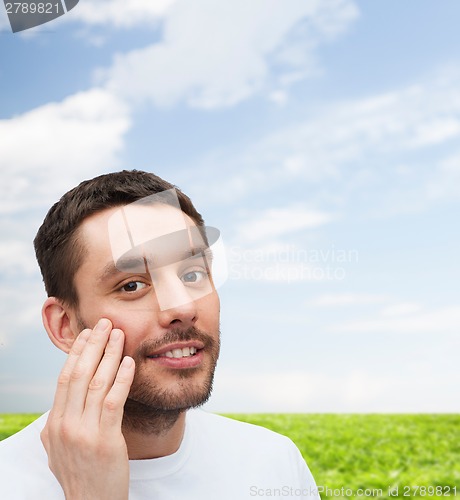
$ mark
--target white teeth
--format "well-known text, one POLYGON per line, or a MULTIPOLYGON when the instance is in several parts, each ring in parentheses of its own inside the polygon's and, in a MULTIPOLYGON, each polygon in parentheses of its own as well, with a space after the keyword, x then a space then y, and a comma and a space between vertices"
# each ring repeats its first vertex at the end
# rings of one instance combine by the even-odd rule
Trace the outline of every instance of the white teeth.
POLYGON ((175 349, 171 352, 173 353, 173 357, 175 358, 179 358, 183 357, 183 354, 182 349, 175 349))
POLYGON ((195 347, 186 347, 181 349, 179 348, 171 350, 173 351, 168 351, 163 354, 163 356, 170 358, 177 358, 188 357, 193 355, 196 354, 197 350, 195 347))

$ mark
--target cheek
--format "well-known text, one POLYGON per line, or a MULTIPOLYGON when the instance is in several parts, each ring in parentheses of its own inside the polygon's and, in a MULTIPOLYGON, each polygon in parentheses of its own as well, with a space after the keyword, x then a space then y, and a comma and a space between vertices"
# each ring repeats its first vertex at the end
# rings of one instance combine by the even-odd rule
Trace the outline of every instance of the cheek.
POLYGON ((215 292, 207 296, 202 299, 198 312, 198 315, 206 325, 210 328, 214 330, 218 328, 220 316, 220 301, 218 296, 216 292, 215 292))
POLYGON ((148 338, 151 338, 154 333, 154 329, 152 325, 150 325, 147 318, 142 314, 142 311, 132 312, 130 313, 126 311, 115 311, 107 316, 112 322, 115 328, 117 328, 123 331, 125 336, 124 355, 132 355, 142 342, 148 338))
POLYGON ((125 336, 125 346, 122 354, 131 356, 139 346, 139 345, 145 338, 147 334, 147 329, 146 324, 139 321, 139 318, 134 315, 128 319, 127 315, 121 314, 119 312, 107 317, 111 320, 114 327, 122 330, 125 336))
POLYGON ((80 306, 78 319, 82 321, 85 327, 93 328, 101 318, 107 318, 112 322, 113 328, 121 329, 125 335, 125 349, 139 341, 139 338, 148 330, 147 321, 142 311, 134 311, 125 309, 119 305, 113 306, 104 305, 100 303, 95 304, 81 302, 80 306))
POLYGON ((87 326, 91 328, 102 318, 113 319, 110 317, 114 315, 111 307, 104 298, 94 294, 86 293, 84 291, 79 293, 79 303, 78 308, 79 314, 87 326))

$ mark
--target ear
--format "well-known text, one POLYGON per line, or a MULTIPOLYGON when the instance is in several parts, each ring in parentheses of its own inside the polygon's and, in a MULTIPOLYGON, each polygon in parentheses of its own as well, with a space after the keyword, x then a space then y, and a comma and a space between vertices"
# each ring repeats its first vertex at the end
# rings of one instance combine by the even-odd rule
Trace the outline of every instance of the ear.
POLYGON ((42 321, 50 339, 56 347, 57 347, 68 354, 78 333, 73 331, 71 321, 72 312, 70 308, 64 305, 60 300, 55 297, 48 297, 43 306, 42 311, 42 321))

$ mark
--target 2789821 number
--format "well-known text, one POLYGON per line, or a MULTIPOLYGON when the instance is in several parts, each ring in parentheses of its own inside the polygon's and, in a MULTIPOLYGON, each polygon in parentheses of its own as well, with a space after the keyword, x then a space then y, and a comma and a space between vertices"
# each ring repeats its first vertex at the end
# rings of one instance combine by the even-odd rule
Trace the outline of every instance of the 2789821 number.
POLYGON ((62 7, 60 3, 35 3, 15 2, 13 3, 5 3, 7 14, 48 14, 59 13, 60 6, 62 7))
POLYGON ((445 486, 403 486, 403 497, 411 496, 410 497, 418 496, 422 497, 427 496, 450 496, 452 492, 454 497, 457 495, 457 487, 445 486))

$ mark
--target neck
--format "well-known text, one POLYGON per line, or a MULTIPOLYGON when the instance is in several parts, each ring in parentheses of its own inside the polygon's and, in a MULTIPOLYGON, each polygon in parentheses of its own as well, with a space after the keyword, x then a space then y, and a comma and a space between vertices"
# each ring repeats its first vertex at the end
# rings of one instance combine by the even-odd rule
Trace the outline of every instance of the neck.
POLYGON ((122 430, 127 445, 128 455, 130 460, 149 459, 163 457, 174 453, 178 450, 182 440, 185 428, 185 411, 175 410, 170 411, 158 410, 152 410, 151 407, 147 413, 146 408, 132 408, 129 404, 125 408, 122 430))

